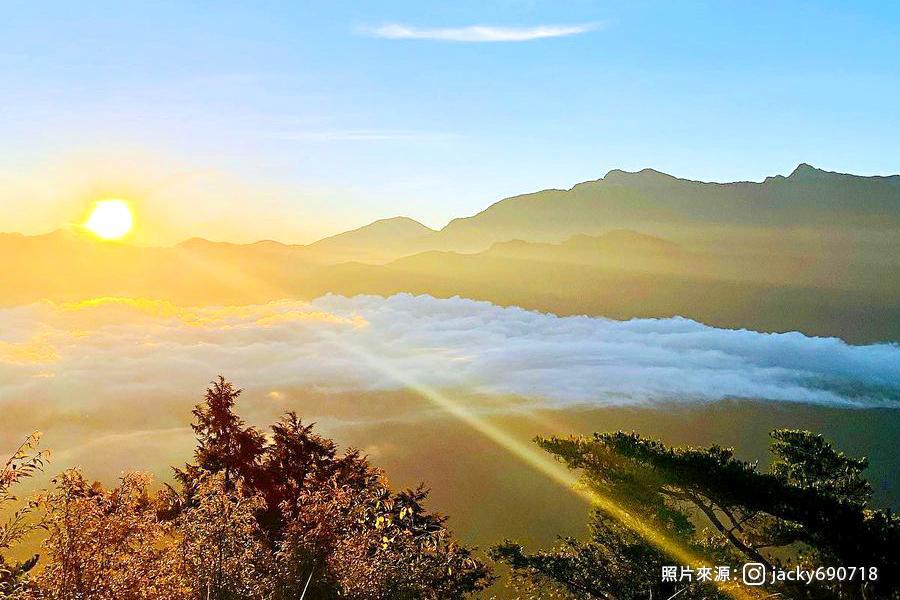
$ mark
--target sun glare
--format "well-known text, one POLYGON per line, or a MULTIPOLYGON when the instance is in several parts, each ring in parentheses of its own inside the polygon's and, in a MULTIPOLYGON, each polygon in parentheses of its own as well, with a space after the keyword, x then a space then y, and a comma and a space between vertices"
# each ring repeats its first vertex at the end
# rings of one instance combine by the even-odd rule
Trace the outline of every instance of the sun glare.
POLYGON ((101 239, 110 240, 122 239, 132 228, 133 220, 131 210, 126 202, 118 199, 97 201, 84 226, 101 239))

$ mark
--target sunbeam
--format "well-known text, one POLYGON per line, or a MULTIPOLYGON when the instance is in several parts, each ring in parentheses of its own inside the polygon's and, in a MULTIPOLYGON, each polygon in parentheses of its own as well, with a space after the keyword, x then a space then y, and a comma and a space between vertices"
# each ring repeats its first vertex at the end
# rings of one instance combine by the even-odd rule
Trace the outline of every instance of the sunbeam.
MULTIPOLYGON (((482 416, 438 390, 417 381, 406 373, 393 368, 390 364, 369 353, 350 345, 327 332, 323 332, 322 337, 334 343, 378 370, 394 379, 487 438, 536 471, 614 518, 679 563, 693 567, 705 566, 712 567, 708 561, 687 549, 679 542, 628 512, 613 498, 580 485, 579 478, 569 469, 533 446, 522 441, 490 422, 482 416)), ((721 582, 715 582, 719 588, 737 600, 757 600, 763 596, 754 591, 721 582)))

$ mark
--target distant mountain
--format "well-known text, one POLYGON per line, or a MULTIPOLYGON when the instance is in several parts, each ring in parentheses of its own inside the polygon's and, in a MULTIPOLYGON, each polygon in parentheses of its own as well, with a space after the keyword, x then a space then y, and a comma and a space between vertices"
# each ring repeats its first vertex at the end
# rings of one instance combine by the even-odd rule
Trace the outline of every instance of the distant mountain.
POLYGON ((269 241, 244 245, 208 241, 197 238, 166 248, 140 247, 122 243, 100 241, 86 235, 63 231, 39 236, 24 236, 17 234, 0 234, 0 306, 46 299, 70 301, 99 296, 140 296, 166 299, 187 304, 222 304, 256 302, 292 296, 292 285, 306 278, 318 267, 305 259, 303 246, 291 246, 269 241))
POLYGON ((335 264, 354 261, 384 263, 429 247, 431 237, 437 232, 414 220, 406 217, 396 217, 377 221, 356 229, 325 238, 308 245, 289 245, 269 240, 248 244, 238 244, 211 241, 200 238, 193 238, 180 243, 176 248, 206 255, 216 255, 223 258, 236 254, 250 254, 259 257, 268 255, 272 259, 287 258, 312 265, 335 264))
MULTIPOLYGON (((530 242, 519 240, 499 242, 480 253, 459 253, 452 251, 429 251, 401 258, 389 263, 389 267, 441 276, 450 264, 493 264, 500 260, 587 267, 600 271, 683 277, 698 281, 716 281, 796 288, 805 287, 825 290, 868 293, 887 297, 900 292, 900 253, 892 253, 878 261, 871 260, 862 252, 848 252, 842 244, 824 245, 821 252, 809 253, 800 251, 786 252, 779 246, 748 246, 724 244, 711 251, 706 249, 691 249, 658 237, 626 230, 616 230, 596 236, 578 234, 560 243, 530 242)), ((893 248, 900 251, 900 240, 896 240, 893 248)))
POLYGON ((724 246, 715 252, 689 250, 668 241, 632 232, 621 231, 594 237, 579 234, 559 244, 518 241, 499 243, 481 253, 430 251, 399 259, 384 266, 339 265, 328 276, 341 272, 340 287, 346 293, 389 294, 404 291, 446 297, 458 295, 564 315, 596 315, 619 319, 684 316, 718 327, 752 329, 762 331, 801 331, 809 335, 837 336, 854 343, 900 340, 900 262, 895 251, 891 263, 873 262, 852 252, 840 254, 837 249, 824 255, 782 253, 779 248, 724 246))
POLYGON ((681 179, 649 169, 633 173, 614 170, 601 179, 579 184, 568 190, 553 189, 504 199, 473 216, 453 220, 432 239, 438 248, 480 252, 496 242, 516 239, 557 243, 577 234, 594 234, 615 229, 631 229, 669 237, 678 241, 723 239, 741 232, 763 229, 787 230, 812 229, 831 231, 900 229, 900 176, 866 177, 824 171, 802 163, 788 177, 774 176, 762 182, 710 183, 681 179))
POLYGON ((684 249, 679 245, 658 237, 627 230, 614 230, 598 236, 578 234, 559 244, 532 242, 517 240, 495 243, 483 254, 491 256, 560 262, 569 262, 591 264, 601 261, 607 262, 613 265, 625 260, 647 259, 654 260, 670 260, 684 255, 684 249))
POLYGON ((507 198, 472 216, 455 219, 438 232, 406 216, 386 219, 303 246, 284 246, 299 260, 322 265, 353 261, 383 264, 400 257, 431 250, 482 252, 496 243, 514 240, 559 243, 579 234, 592 236, 616 230, 639 231, 708 250, 741 244, 781 246, 784 252, 821 253, 824 246, 846 245, 877 258, 900 237, 900 176, 868 177, 829 172, 802 163, 788 176, 767 177, 763 182, 710 183, 677 178, 651 169, 631 173, 614 169, 598 180, 581 183, 568 190, 551 189, 507 198))
POLYGON ((810 334, 840 336, 851 341, 900 340, 900 277, 896 262, 885 265, 861 260, 851 253, 841 257, 796 256, 760 248, 723 248, 717 253, 690 250, 658 237, 627 231, 615 231, 599 236, 576 235, 560 244, 520 241, 497 243, 485 251, 472 254, 433 250, 408 256, 383 265, 354 262, 324 264, 306 260, 307 247, 267 242, 243 245, 190 240, 171 248, 142 248, 63 233, 32 237, 0 233, 0 306, 41 300, 70 301, 101 296, 124 296, 163 299, 184 305, 246 304, 289 298, 311 299, 330 292, 345 295, 366 294, 425 293, 444 298, 457 295, 561 314, 590 314, 616 318, 686 316, 720 327, 744 327, 766 331, 800 330, 810 334))
POLYGON ((767 177, 763 182, 708 183, 677 178, 648 168, 634 173, 614 169, 601 179, 581 183, 568 190, 552 189, 502 199, 473 216, 454 219, 438 232, 404 216, 381 220, 363 227, 320 240, 305 247, 304 260, 322 264, 356 261, 382 264, 407 255, 430 250, 481 252, 500 242, 515 240, 558 243, 580 234, 592 236, 615 230, 634 230, 709 249, 731 244, 774 244, 805 252, 819 252, 823 243, 840 240, 876 257, 900 235, 900 176, 868 177, 824 171, 803 163, 788 176, 767 177))
POLYGON ((415 220, 405 217, 396 217, 376 221, 363 227, 320 240, 306 247, 309 257, 318 261, 331 263, 355 260, 369 262, 382 262, 427 248, 436 232, 415 220))
POLYGON ((149 248, 100 241, 88 236, 62 231, 39 236, 0 233, 0 306, 46 299, 64 301, 112 295, 167 299, 180 304, 244 304, 284 298, 312 298, 331 291, 339 294, 412 292, 444 296, 460 295, 562 314, 588 314, 622 318, 682 315, 720 326, 772 330, 799 329, 810 334, 839 335, 851 341, 900 340, 900 178, 844 175, 800 165, 789 177, 768 177, 764 182, 716 184, 682 180, 649 169, 635 173, 612 171, 601 180, 580 184, 569 190, 549 190, 503 200, 472 217, 455 220, 438 232, 406 217, 387 219, 304 246, 268 241, 242 245, 194 238, 169 248, 149 248))

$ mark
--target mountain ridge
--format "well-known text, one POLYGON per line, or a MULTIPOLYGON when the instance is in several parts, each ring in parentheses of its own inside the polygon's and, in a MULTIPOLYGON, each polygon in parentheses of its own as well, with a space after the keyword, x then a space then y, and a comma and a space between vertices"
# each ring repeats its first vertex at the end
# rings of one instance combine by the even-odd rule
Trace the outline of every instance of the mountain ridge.
POLYGON ((900 228, 900 176, 862 176, 829 172, 801 163, 790 175, 766 178, 763 182, 713 183, 678 178, 652 169, 630 172, 614 169, 601 179, 579 183, 567 190, 551 189, 502 199, 474 215, 452 220, 435 238, 444 248, 476 250, 489 246, 489 242, 518 238, 557 243, 576 233, 594 234, 613 229, 634 229, 687 242, 690 233, 710 236, 711 230, 762 227, 787 229, 808 228, 900 228))
POLYGON ((687 247, 667 239, 637 231, 612 230, 596 236, 577 234, 560 243, 506 240, 474 254, 433 248, 380 264, 355 261, 331 262, 312 256, 305 248, 273 243, 239 245, 201 240, 163 249, 97 241, 84 236, 52 235, 33 237, 0 234, 0 254, 5 264, 0 273, 0 307, 41 301, 70 302, 105 296, 138 297, 169 301, 184 306, 259 304, 289 298, 309 300, 331 292, 342 295, 411 293, 445 297, 461 296, 562 315, 586 314, 621 319, 681 315, 716 326, 771 331, 799 330, 811 335, 837 335, 853 343, 900 340, 900 307, 896 303, 900 282, 900 238, 892 237, 889 245, 868 253, 858 244, 831 243, 811 249, 767 243, 754 245, 720 244, 711 250, 687 247))
POLYGON ((900 228, 900 175, 863 176, 824 170, 803 162, 786 175, 767 176, 763 181, 707 182, 677 177, 648 167, 635 172, 612 168, 602 178, 578 183, 567 189, 551 188, 500 199, 472 215, 453 219, 440 229, 433 229, 409 217, 399 216, 382 219, 302 245, 264 239, 247 245, 193 238, 180 242, 177 247, 222 251, 249 246, 293 255, 298 259, 315 263, 358 261, 383 264, 402 256, 429 250, 484 251, 496 243, 517 239, 538 242, 562 242, 577 234, 595 235, 614 230, 632 230, 672 239, 676 242, 713 244, 731 238, 740 230, 769 229, 791 236, 801 229, 840 233, 855 229, 877 231, 900 228))

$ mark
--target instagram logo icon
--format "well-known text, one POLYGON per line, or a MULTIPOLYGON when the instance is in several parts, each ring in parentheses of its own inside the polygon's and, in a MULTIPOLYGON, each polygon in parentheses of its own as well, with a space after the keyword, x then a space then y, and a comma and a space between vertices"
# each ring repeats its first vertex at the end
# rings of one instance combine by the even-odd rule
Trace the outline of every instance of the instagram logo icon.
POLYGON ((764 585, 766 573, 765 565, 761 563, 745 563, 743 567, 742 575, 744 584, 750 586, 759 586, 764 585))

